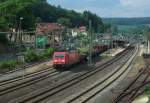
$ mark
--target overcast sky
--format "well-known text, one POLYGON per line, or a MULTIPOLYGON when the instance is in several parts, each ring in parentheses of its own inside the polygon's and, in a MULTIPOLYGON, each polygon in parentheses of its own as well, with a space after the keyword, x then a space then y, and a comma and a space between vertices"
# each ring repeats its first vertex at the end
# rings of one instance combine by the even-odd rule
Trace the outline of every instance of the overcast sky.
POLYGON ((75 10, 79 12, 83 12, 84 10, 88 10, 102 17, 150 17, 150 0, 47 0, 49 4, 56 5, 56 6, 59 5, 64 8, 71 9, 75 10))

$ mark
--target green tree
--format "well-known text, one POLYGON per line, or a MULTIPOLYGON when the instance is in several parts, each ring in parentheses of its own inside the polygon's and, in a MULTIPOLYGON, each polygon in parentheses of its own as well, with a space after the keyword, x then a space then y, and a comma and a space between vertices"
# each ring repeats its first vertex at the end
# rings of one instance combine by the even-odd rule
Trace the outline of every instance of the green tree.
MULTIPOLYGON (((99 30, 102 29, 103 30, 103 25, 104 25, 100 17, 99 17, 95 14, 90 13, 92 12, 86 11, 83 13, 84 23, 84 25, 88 26, 89 20, 93 21, 92 22, 92 27, 95 32, 101 31, 99 30), (101 28, 100 29, 100 27, 101 27, 101 28)), ((102 32, 103 32, 104 31, 102 31, 102 32)))
POLYGON ((68 27, 78 27, 83 25, 87 27, 88 27, 88 24, 89 20, 92 20, 92 26, 94 31, 95 29, 95 32, 104 32, 104 25, 100 17, 95 14, 94 14, 89 11, 85 11, 84 13, 80 13, 76 12, 73 10, 67 10, 60 7, 61 6, 56 7, 51 5, 47 3, 47 0, 1 0, 0 3, 0 28, 4 30, 5 30, 9 29, 10 25, 12 28, 16 28, 17 31, 19 27, 20 17, 21 17, 25 18, 22 21, 22 28, 28 30, 31 28, 34 28, 36 23, 41 22, 58 22, 68 27))
POLYGON ((6 34, 0 34, 0 43, 5 44, 9 43, 8 42, 8 40, 6 34))
POLYGON ((65 18, 61 18, 57 20, 57 23, 61 24, 67 27, 70 27, 71 25, 70 19, 65 18))

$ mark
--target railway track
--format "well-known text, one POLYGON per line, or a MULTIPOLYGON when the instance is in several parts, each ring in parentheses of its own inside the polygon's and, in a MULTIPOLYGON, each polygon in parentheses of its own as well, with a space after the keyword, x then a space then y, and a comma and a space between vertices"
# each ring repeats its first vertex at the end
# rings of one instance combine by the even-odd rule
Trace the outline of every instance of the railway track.
POLYGON ((150 83, 150 81, 145 81, 147 82, 143 83, 138 86, 133 88, 128 92, 127 92, 125 97, 124 95, 124 99, 123 97, 119 102, 118 100, 118 103, 122 103, 122 101, 128 101, 128 103, 132 103, 133 101, 134 100, 139 96, 145 93, 145 86, 149 85, 150 83), (130 95, 130 93, 131 93, 131 94, 130 95))
POLYGON ((21 80, 35 76, 41 74, 45 72, 49 72, 49 71, 53 72, 57 70, 52 69, 52 67, 46 67, 48 68, 43 68, 43 69, 36 72, 31 73, 20 76, 19 76, 15 78, 7 79, 9 80, 0 81, 0 87, 4 85, 12 83, 17 81, 21 81, 21 80))
POLYGON ((21 88, 31 85, 35 83, 43 80, 50 77, 60 74, 60 72, 53 69, 50 69, 48 68, 44 70, 37 73, 31 74, 32 75, 27 75, 24 79, 23 81, 22 78, 15 79, 10 81, 5 82, 1 84, 0 85, 0 96, 5 94, 8 93, 12 92, 21 88))
POLYGON ((141 76, 142 74, 143 76, 143 73, 147 70, 145 69, 143 70, 142 70, 130 84, 124 89, 114 101, 113 103, 117 103, 123 99, 123 98, 129 94, 125 93, 132 87, 141 76))
POLYGON ((129 102, 131 102, 137 98, 139 96, 145 93, 144 87, 150 84, 150 81, 146 81, 146 82, 141 84, 139 87, 135 88, 134 89, 135 93, 134 91, 135 94, 133 95, 131 96, 133 97, 129 98, 129 102))
POLYGON ((143 93, 144 93, 144 88, 143 90, 141 89, 145 87, 144 86, 148 84, 149 83, 150 83, 150 81, 148 81, 149 76, 150 74, 145 72, 148 70, 145 68, 136 76, 136 78, 124 89, 114 101, 113 103, 123 103, 127 101, 129 102, 127 103, 130 103, 137 97, 143 93))
MULTIPOLYGON (((108 76, 101 81, 96 83, 92 86, 90 87, 85 90, 84 90, 78 94, 73 96, 74 97, 69 98, 69 100, 63 102, 66 103, 86 103, 90 101, 88 100, 90 100, 103 91, 112 84, 124 74, 127 70, 130 65, 132 61, 131 59, 131 62, 129 62, 129 65, 122 71, 121 69, 123 68, 124 64, 116 70, 113 72, 108 76)), ((128 60, 130 61, 128 58, 126 61, 127 63, 128 61, 128 60)), ((133 55, 131 53, 131 55, 129 57, 133 55)), ((136 56, 135 54, 133 58, 136 56)))
POLYGON ((61 84, 57 85, 54 87, 50 88, 50 87, 48 88, 44 88, 43 90, 29 94, 25 96, 20 97, 13 100, 10 102, 17 102, 21 103, 28 102, 34 102, 36 103, 41 101, 48 97, 49 97, 69 87, 70 86, 71 86, 81 81, 82 81, 95 74, 98 72, 102 71, 104 69, 108 66, 109 66, 115 62, 119 60, 124 56, 129 53, 129 51, 133 53, 133 51, 131 50, 127 50, 122 54, 117 56, 115 59, 104 64, 94 68, 95 69, 92 69, 89 71, 77 77, 71 79, 67 81, 62 82, 61 84))
MULTIPOLYGON (((147 83, 150 83, 150 81, 146 82, 145 80, 140 86, 138 86, 139 87, 133 90, 134 92, 131 92, 131 95, 130 95, 128 101, 131 102, 136 98, 145 92, 144 90, 145 88, 144 87, 147 85, 147 83), (146 83, 146 84, 145 84, 146 83)), ((145 79, 146 80, 148 79, 148 76, 145 79)))

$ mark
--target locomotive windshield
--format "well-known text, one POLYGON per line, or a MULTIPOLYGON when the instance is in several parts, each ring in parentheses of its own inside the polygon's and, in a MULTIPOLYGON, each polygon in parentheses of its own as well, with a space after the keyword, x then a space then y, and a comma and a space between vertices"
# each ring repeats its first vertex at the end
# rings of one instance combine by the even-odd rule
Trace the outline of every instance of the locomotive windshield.
POLYGON ((55 58, 64 58, 64 54, 57 54, 56 53, 55 58))

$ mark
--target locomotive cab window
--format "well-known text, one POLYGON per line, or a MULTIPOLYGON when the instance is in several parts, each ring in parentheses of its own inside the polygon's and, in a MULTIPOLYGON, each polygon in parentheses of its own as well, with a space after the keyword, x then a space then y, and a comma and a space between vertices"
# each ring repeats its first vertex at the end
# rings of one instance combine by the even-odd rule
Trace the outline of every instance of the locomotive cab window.
POLYGON ((57 54, 56 53, 55 58, 64 58, 64 54, 57 54))

